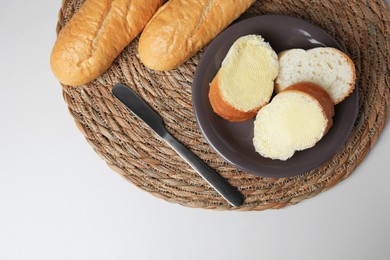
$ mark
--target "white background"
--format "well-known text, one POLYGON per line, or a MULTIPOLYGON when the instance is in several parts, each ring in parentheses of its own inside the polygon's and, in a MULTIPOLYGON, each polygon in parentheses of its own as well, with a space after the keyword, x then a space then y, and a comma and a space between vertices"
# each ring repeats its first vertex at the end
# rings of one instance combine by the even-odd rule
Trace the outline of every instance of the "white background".
POLYGON ((49 57, 55 38, 55 28, 61 1, 1 1, 0 13, 0 169, 0 259, 97 259, 327 259, 390 260, 390 177, 388 164, 389 156, 390 132, 388 124, 377 144, 350 178, 328 191, 294 206, 280 210, 271 210, 259 212, 221 212, 187 208, 160 200, 140 190, 109 169, 86 142, 74 123, 63 100, 60 86, 49 69, 49 57))

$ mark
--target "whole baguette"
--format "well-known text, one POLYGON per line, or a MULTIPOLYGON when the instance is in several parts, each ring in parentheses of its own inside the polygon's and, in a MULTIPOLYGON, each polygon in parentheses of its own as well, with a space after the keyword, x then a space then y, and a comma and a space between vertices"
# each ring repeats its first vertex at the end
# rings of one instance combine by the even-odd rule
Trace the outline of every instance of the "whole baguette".
POLYGON ((79 10, 60 32, 51 54, 50 64, 54 74, 60 82, 67 85, 74 86, 85 84, 96 78, 106 70, 120 53, 141 31, 159 7, 163 4, 164 0, 86 0, 79 10))
POLYGON ((252 5, 256 0, 171 0, 161 7, 150 21, 141 35, 138 48, 140 58, 144 65, 151 69, 160 71, 173 69, 182 64, 212 40, 218 34, 252 5))

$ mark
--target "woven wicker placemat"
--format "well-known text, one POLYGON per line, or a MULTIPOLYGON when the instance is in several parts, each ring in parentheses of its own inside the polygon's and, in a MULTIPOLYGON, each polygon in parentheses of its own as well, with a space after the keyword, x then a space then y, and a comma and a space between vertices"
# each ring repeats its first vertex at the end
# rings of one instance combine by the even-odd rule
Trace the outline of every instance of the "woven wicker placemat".
MULTIPOLYGON (((195 69, 202 51, 176 70, 165 72, 155 72, 147 69, 138 60, 136 48, 138 40, 133 41, 120 55, 106 72, 88 85, 77 87, 62 86, 64 99, 79 129, 96 152, 113 169, 135 185, 157 197, 167 201, 191 207, 224 210, 232 209, 245 210, 262 210, 272 208, 280 208, 298 203, 330 188, 349 176, 375 143, 384 127, 389 110, 390 62, 390 16, 383 1, 366 0, 358 1, 340 1, 260 0, 255 3, 240 19, 262 14, 283 14, 302 18, 321 27, 331 34, 349 52, 356 66, 359 85, 359 114, 352 132, 342 149, 320 168, 293 178, 265 178, 257 177, 241 171, 223 161, 206 142, 199 130, 195 120, 191 102, 191 85, 195 69), (232 208, 169 147, 142 122, 137 119, 112 96, 111 89, 114 84, 120 82, 125 83, 133 89, 162 116, 169 132, 240 190, 245 196, 245 202, 240 208, 232 208)), ((78 9, 83 0, 64 0, 59 15, 58 32, 78 9)))

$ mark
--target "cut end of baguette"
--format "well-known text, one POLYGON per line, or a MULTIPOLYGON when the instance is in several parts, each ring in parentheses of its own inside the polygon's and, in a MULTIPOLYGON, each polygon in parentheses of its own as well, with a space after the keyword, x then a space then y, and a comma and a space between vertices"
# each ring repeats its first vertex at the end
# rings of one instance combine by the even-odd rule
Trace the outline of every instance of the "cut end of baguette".
POLYGON ((308 82, 303 82, 290 86, 278 94, 273 98, 272 102, 265 106, 258 112, 254 125, 254 134, 253 143, 256 151, 264 157, 273 159, 286 160, 292 157, 294 153, 314 146, 327 132, 333 123, 334 108, 333 103, 329 95, 318 85, 308 82))
POLYGON ((279 53, 279 73, 275 83, 276 92, 279 92, 291 85, 295 83, 304 81, 316 83, 325 89, 331 97, 334 104, 338 104, 353 92, 355 85, 356 76, 355 67, 351 59, 345 54, 337 49, 328 47, 320 47, 309 50, 295 49, 287 50, 279 53))
POLYGON ((242 121, 247 120, 255 116, 257 111, 263 106, 269 102, 274 88, 274 81, 278 72, 278 64, 277 55, 268 43, 266 43, 262 37, 258 35, 248 35, 240 38, 233 44, 222 63, 222 65, 216 76, 213 80, 210 85, 209 99, 214 112, 226 119, 230 121, 242 121))

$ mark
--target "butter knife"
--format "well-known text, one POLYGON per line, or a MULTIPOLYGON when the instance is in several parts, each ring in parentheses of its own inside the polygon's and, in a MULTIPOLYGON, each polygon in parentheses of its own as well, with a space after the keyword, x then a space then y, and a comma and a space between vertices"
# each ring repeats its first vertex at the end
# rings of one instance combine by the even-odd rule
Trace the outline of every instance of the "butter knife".
POLYGON ((238 207, 243 203, 243 196, 237 189, 231 186, 229 182, 216 172, 183 145, 172 136, 169 133, 164 126, 162 118, 133 91, 126 85, 119 83, 114 86, 112 90, 113 95, 139 118, 142 120, 152 129, 177 152, 199 175, 225 199, 232 205, 238 207))

